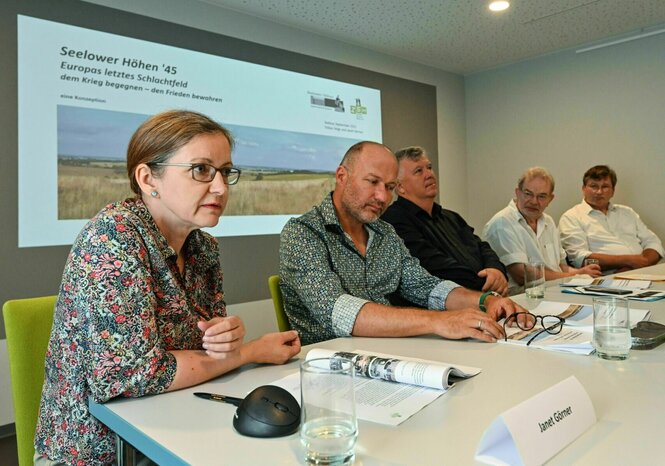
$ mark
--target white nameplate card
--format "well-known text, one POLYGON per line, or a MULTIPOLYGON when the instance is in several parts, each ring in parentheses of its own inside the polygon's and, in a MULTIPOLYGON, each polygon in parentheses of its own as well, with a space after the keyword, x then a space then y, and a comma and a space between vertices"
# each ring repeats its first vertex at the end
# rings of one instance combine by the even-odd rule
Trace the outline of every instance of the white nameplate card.
POLYGON ((495 419, 483 435, 476 452, 476 460, 495 465, 540 465, 544 463, 596 423, 596 415, 590 399, 584 388, 575 377, 571 376, 537 395, 508 410, 495 419))

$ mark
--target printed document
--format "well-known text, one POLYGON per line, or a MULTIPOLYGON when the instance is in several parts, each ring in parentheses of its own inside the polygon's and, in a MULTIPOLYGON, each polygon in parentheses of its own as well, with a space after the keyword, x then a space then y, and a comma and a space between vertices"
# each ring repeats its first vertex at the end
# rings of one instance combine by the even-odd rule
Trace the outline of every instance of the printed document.
POLYGON ((356 376, 361 376, 370 378, 447 390, 458 380, 470 377, 479 373, 480 369, 461 366, 455 367, 449 364, 432 361, 417 360, 381 354, 370 354, 360 351, 346 352, 315 348, 309 351, 306 358, 308 360, 318 358, 343 358, 351 360, 354 364, 356 376))
POLYGON ((631 273, 626 273, 616 274, 615 278, 630 280, 639 280, 660 281, 665 281, 665 275, 661 274, 657 274, 637 273, 629 272, 631 273))
MULTIPOLYGON (((554 335, 544 331, 536 336, 529 346, 531 347, 553 351, 587 355, 592 353, 594 349, 592 345, 592 333, 564 326, 560 332, 554 335)), ((517 327, 506 327, 507 340, 498 339, 498 342, 503 343, 521 346, 527 346, 528 341, 536 334, 542 330, 541 325, 537 325, 532 330, 522 330, 517 327)))
POLYGON ((608 288, 613 288, 637 290, 650 288, 652 282, 648 280, 641 280, 598 278, 580 278, 576 277, 571 279, 564 283, 561 283, 560 286, 565 287, 581 287, 592 286, 608 288))
POLYGON ((665 298, 665 291, 657 290, 625 288, 607 288, 607 291, 603 291, 601 286, 592 289, 589 287, 580 287, 564 286, 561 291, 564 293, 597 296, 617 296, 626 298, 630 300, 643 301, 656 301, 665 298), (612 290, 626 290, 626 293, 618 293, 612 290))
MULTIPOLYGON (((592 353, 594 349, 592 345, 593 317, 592 305, 586 305, 570 303, 543 301, 537 307, 530 311, 533 315, 544 316, 556 316, 565 319, 562 330, 556 334, 551 334, 543 330, 540 320, 532 330, 522 330, 516 326, 506 328, 507 341, 499 340, 501 342, 515 345, 526 346, 531 337, 540 332, 528 346, 553 351, 587 355, 592 353)), ((630 309, 630 319, 631 327, 635 326, 638 322, 649 319, 650 311, 639 309, 630 309)))
MULTIPOLYGON (((342 357, 353 360, 356 368, 356 375, 354 380, 356 404, 356 414, 359 419, 386 425, 397 426, 445 393, 456 381, 476 375, 482 371, 478 368, 412 358, 404 358, 378 353, 370 354, 360 350, 344 352, 314 348, 307 354, 307 359, 330 357, 342 357), (432 386, 416 385, 414 383, 427 384, 432 386)), ((289 391, 300 401, 300 374, 296 372, 273 383, 289 391)))
MULTIPOLYGON (((575 327, 580 330, 586 330, 592 333, 593 327, 593 309, 591 304, 578 304, 558 302, 543 301, 534 309, 530 311, 533 314, 542 316, 547 315, 552 315, 562 317, 566 319, 564 325, 565 326, 575 327)), ((645 309, 635 309, 631 307, 629 311, 631 328, 635 327, 639 321, 649 320, 650 316, 650 311, 645 309)))

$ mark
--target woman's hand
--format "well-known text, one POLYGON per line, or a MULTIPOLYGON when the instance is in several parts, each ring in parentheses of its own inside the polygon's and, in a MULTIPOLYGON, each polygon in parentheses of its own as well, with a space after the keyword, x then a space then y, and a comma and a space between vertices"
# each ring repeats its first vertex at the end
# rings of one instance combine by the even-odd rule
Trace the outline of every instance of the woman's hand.
POLYGON ((292 357, 296 355, 300 352, 301 346, 300 340, 297 332, 293 330, 292 331, 268 333, 259 338, 248 343, 240 350, 243 352, 243 359, 245 363, 257 363, 284 364, 292 357))
POLYGON ((227 317, 216 317, 208 321, 199 321, 197 325, 200 330, 204 332, 202 339, 202 345, 207 354, 212 357, 219 359, 226 358, 241 348, 245 333, 245 328, 241 319, 237 316, 229 316, 227 317))

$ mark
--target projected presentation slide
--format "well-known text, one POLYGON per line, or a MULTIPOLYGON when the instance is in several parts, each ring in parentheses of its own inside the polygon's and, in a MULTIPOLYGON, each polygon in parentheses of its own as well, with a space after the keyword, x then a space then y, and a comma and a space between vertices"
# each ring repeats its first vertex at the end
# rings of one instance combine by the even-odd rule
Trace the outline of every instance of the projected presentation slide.
POLYGON ((360 140, 382 141, 380 92, 374 89, 116 35, 19 15, 18 22, 19 183, 19 247, 28 247, 71 244, 86 221, 107 204, 132 195, 125 168, 125 149, 134 130, 151 115, 171 108, 200 111, 230 128, 237 142, 232 161, 243 170, 240 182, 231 188, 231 199, 219 225, 207 231, 216 236, 277 234, 290 217, 304 213, 319 202, 334 185, 334 172, 348 146, 360 140))

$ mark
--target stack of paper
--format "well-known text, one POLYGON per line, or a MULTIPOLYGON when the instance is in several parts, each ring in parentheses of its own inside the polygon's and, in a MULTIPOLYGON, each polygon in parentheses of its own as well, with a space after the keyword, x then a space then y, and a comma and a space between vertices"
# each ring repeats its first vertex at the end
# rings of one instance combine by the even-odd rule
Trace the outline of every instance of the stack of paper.
MULTIPOLYGON (((536 336, 529 346, 531 347, 553 351, 587 355, 592 353, 594 349, 592 345, 592 334, 586 331, 569 328, 564 326, 560 333, 553 335, 546 332, 543 332, 536 336)), ((498 340, 501 342, 521 346, 527 346, 527 343, 534 334, 543 329, 537 325, 535 328, 529 331, 523 331, 516 327, 506 329, 507 340, 498 340)))
POLYGON ((593 286, 611 288, 620 288, 636 290, 639 289, 646 289, 651 286, 651 282, 647 280, 611 279, 605 278, 583 278, 575 277, 564 283, 561 283, 560 286, 565 287, 582 287, 593 286))
POLYGON ((622 273, 615 276, 615 278, 630 280, 638 280, 659 281, 665 281, 665 275, 659 274, 655 274, 637 273, 632 272, 628 273, 622 273))
MULTIPOLYGON (((534 309, 530 311, 533 315, 544 316, 557 316, 565 319, 564 325, 560 333, 553 335, 544 331, 534 338, 529 346, 541 349, 578 354, 591 354, 594 349, 592 345, 593 319, 593 311, 591 305, 543 301, 534 309)), ((526 331, 522 330, 517 327, 506 327, 507 341, 499 340, 506 343, 515 345, 526 346, 531 337, 543 329, 540 319, 534 329, 526 331)), ((630 323, 633 328, 639 321, 648 320, 651 311, 639 309, 630 309, 630 323)))
MULTIPOLYGON (((534 309, 530 311, 534 315, 552 315, 564 317, 565 319, 564 327, 573 327, 577 329, 592 332, 593 328, 593 309, 591 304, 580 304, 544 301, 534 309)), ((650 318, 650 311, 645 309, 635 309, 631 307, 629 311, 630 326, 633 327, 639 322, 650 318)))
POLYGON ((640 301, 655 301, 665 298, 665 291, 653 290, 647 290, 651 285, 651 281, 647 280, 621 279, 602 279, 582 278, 576 277, 565 283, 560 284, 564 293, 589 295, 600 296, 618 296, 640 301))

